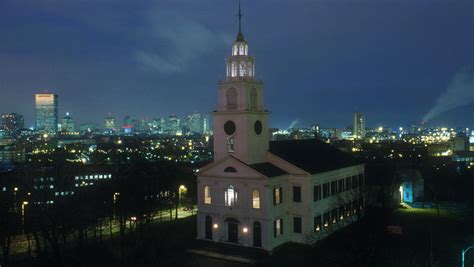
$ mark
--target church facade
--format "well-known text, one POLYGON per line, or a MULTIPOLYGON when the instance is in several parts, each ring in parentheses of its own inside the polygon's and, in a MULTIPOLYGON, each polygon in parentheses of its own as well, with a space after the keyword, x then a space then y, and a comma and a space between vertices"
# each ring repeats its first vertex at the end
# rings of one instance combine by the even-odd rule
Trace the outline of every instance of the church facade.
POLYGON ((296 140, 271 142, 268 122, 269 112, 264 104, 263 91, 263 82, 255 79, 255 59, 249 55, 249 48, 240 29, 236 39, 232 45, 231 56, 226 60, 227 70, 226 80, 218 82, 218 107, 213 113, 214 121, 214 161, 197 172, 198 193, 197 238, 217 242, 225 242, 271 250, 286 242, 313 243, 355 220, 363 213, 364 199, 364 165, 356 163, 351 156, 319 140, 296 140))

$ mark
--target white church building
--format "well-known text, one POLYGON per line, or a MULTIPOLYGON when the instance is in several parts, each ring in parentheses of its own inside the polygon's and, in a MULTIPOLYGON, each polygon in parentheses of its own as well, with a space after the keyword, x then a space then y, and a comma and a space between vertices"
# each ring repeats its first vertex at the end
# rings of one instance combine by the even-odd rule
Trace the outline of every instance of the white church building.
POLYGON ((239 31, 236 39, 232 46, 231 56, 227 59, 227 75, 225 81, 218 81, 218 108, 213 112, 214 124, 214 161, 199 170, 197 179, 198 191, 197 239, 231 243, 249 247, 258 247, 269 251, 286 242, 313 243, 354 220, 363 212, 364 165, 356 163, 351 156, 330 145, 318 140, 305 140, 271 141, 268 122, 269 112, 264 104, 263 91, 263 82, 255 79, 255 59, 249 55, 249 49, 239 26, 239 31))

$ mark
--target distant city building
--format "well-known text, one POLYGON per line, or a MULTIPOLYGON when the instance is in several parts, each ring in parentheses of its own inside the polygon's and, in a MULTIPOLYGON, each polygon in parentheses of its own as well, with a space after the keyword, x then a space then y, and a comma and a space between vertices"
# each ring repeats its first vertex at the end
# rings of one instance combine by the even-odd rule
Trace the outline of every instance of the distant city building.
POLYGON ((203 134, 210 134, 211 132, 210 118, 209 114, 204 114, 202 115, 203 117, 203 134))
POLYGON ((189 115, 187 120, 186 125, 188 128, 190 133, 199 134, 203 134, 205 133, 205 129, 207 126, 207 122, 204 115, 198 113, 194 113, 190 115, 189 115))
POLYGON ((163 134, 164 133, 165 123, 166 125, 166 120, 163 118, 154 118, 151 123, 150 130, 151 134, 155 134, 155 135, 159 134, 163 134))
POLYGON ((75 131, 75 127, 74 122, 72 118, 69 113, 66 113, 66 116, 61 119, 61 132, 71 133, 75 131))
POLYGON ((150 132, 150 127, 148 119, 142 118, 138 121, 137 131, 138 133, 143 134, 149 134, 150 132))
POLYGON ((363 114, 358 112, 356 113, 354 113, 353 120, 353 135, 355 139, 363 139, 365 136, 365 119, 363 114))
POLYGON ((98 126, 94 123, 84 123, 79 126, 79 131, 84 134, 97 132, 98 128, 98 126))
POLYGON ((454 152, 465 151, 469 151, 470 147, 469 142, 469 138, 464 136, 456 136, 458 137, 454 137, 452 144, 452 149, 454 152))
POLYGON ((105 118, 105 133, 111 135, 116 133, 115 117, 109 116, 105 118))
POLYGON ((167 121, 166 126, 164 130, 164 133, 168 135, 175 135, 180 134, 181 130, 180 123, 180 118, 175 115, 170 115, 167 121))
POLYGON ((46 93, 41 94, 35 94, 36 126, 36 131, 43 133, 56 134, 58 130, 58 97, 56 94, 46 93))
POLYGON ((128 134, 129 134, 133 133, 134 129, 133 129, 134 127, 133 122, 129 115, 126 115, 124 118, 123 123, 122 130, 123 128, 123 133, 128 134))
POLYGON ((6 134, 15 136, 20 134, 21 131, 24 127, 24 119, 22 115, 15 113, 10 113, 8 114, 3 114, 1 117, 2 128, 5 132, 6 134))

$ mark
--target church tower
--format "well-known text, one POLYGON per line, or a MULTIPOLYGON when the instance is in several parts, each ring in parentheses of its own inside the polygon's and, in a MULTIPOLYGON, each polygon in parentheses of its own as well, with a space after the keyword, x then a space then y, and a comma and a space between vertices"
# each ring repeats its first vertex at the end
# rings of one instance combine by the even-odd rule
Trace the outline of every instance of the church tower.
POLYGON ((214 119, 214 160, 217 161, 230 155, 248 164, 260 163, 265 161, 265 154, 268 149, 269 138, 268 121, 268 113, 263 103, 263 82, 255 79, 255 59, 249 55, 249 51, 248 44, 245 40, 241 30, 241 19, 242 15, 239 6, 239 31, 235 40, 232 45, 231 55, 226 61, 227 70, 225 81, 218 81, 219 94, 217 110, 213 113, 214 119))

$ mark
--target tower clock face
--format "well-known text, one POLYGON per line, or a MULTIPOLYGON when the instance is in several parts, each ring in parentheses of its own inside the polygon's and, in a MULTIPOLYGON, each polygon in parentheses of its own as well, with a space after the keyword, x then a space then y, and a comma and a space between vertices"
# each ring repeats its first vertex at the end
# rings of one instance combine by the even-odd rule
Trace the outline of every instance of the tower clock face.
POLYGON ((261 121, 257 120, 254 125, 254 129, 256 134, 259 135, 261 134, 262 130, 262 125, 261 121))
POLYGON ((227 121, 224 125, 224 130, 227 135, 231 135, 235 133, 236 127, 235 123, 232 121, 227 121))

